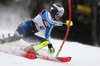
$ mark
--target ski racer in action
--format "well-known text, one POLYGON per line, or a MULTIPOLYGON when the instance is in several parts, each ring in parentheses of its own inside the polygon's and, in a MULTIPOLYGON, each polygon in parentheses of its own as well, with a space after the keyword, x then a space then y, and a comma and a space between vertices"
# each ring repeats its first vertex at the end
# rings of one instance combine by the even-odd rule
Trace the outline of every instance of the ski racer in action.
MULTIPOLYGON (((13 36, 6 38, 0 40, 0 44, 8 43, 17 41, 21 39, 22 39, 30 43, 32 43, 32 45, 28 47, 27 47, 23 50, 26 52, 33 52, 39 50, 39 49, 44 47, 47 46, 48 46, 50 53, 54 53, 55 51, 54 47, 53 47, 51 42, 50 41, 50 34, 54 26, 65 26, 69 24, 69 22, 67 19, 66 23, 55 21, 58 20, 64 13, 64 9, 62 5, 58 3, 54 3, 51 8, 50 11, 50 12, 46 10, 44 10, 40 13, 34 18, 28 21, 26 21, 18 26, 18 27, 13 36), (40 30, 44 30, 42 29, 46 29, 45 32, 45 38, 43 38, 39 36, 38 36, 34 34, 40 31, 40 30), (38 44, 34 45, 35 42, 38 42, 38 44)), ((73 23, 71 20, 70 26, 74 25, 73 24, 73 23)))

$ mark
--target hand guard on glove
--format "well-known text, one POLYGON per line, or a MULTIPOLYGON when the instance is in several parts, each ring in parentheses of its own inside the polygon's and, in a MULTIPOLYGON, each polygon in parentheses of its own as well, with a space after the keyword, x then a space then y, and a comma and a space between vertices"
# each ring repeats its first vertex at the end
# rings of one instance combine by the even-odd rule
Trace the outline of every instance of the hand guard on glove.
MULTIPOLYGON (((69 24, 69 20, 66 20, 66 23, 62 25, 64 26, 68 26, 69 24)), ((71 26, 73 26, 73 22, 71 20, 70 25, 71 26)))

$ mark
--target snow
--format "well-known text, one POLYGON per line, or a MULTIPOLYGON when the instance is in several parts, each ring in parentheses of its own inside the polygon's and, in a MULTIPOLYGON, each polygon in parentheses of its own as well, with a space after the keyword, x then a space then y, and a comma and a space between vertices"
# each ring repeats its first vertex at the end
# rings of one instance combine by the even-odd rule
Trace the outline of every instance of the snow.
MULTIPOLYGON (((60 57, 65 57, 69 56, 73 58, 72 59, 70 62, 66 63, 55 62, 41 59, 38 59, 32 60, 17 56, 5 53, 0 52, 0 66, 8 66, 6 65, 11 66, 30 66, 34 65, 39 66, 52 66, 50 65, 55 66, 100 66, 100 49, 99 47, 95 47, 81 44, 81 43, 76 42, 72 42, 66 41, 63 47, 59 56, 60 57)), ((9 51, 9 48, 6 47, 10 47, 10 50, 15 50, 17 49, 19 51, 18 49, 21 49, 17 47, 17 45, 21 45, 26 46, 30 45, 29 43, 25 42, 22 40, 21 39, 18 43, 12 44, 8 46, 8 44, 3 45, 5 46, 1 45, 0 44, 0 49, 1 49, 5 50, 2 48, 6 48, 4 49, 9 51)), ((54 47, 56 51, 54 55, 49 55, 51 56, 55 56, 57 53, 60 47, 63 40, 55 39, 52 38, 51 41, 52 42, 54 47)), ((7 35, 7 32, 1 29, 0 31, 0 35, 3 33, 7 35)), ((44 54, 45 56, 45 54, 47 51, 48 50, 44 51, 43 49, 39 51, 41 52, 40 53, 44 54)), ((9 32, 12 34, 13 34, 13 32, 9 32)), ((47 48, 46 46, 45 48, 47 48)))

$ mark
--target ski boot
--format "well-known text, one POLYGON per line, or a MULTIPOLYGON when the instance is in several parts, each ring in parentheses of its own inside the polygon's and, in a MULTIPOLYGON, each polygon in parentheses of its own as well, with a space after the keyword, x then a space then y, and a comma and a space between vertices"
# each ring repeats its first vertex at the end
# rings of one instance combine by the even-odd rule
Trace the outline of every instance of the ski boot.
POLYGON ((28 53, 34 53, 39 54, 37 53, 36 52, 36 51, 44 47, 49 44, 49 41, 45 41, 39 44, 34 46, 33 44, 30 46, 25 48, 24 51, 28 53))
POLYGON ((37 55, 39 54, 35 52, 34 48, 32 48, 32 44, 31 46, 29 46, 24 49, 23 50, 28 53, 32 53, 37 55))

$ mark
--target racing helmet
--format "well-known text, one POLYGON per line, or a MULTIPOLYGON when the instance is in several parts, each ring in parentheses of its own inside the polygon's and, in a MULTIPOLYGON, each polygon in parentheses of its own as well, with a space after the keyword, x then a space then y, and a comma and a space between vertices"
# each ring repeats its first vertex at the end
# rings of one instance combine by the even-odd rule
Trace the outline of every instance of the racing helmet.
POLYGON ((54 17, 55 15, 56 14, 61 17, 64 13, 64 8, 61 4, 57 3, 54 3, 51 8, 51 13, 52 17, 56 18, 54 17))

